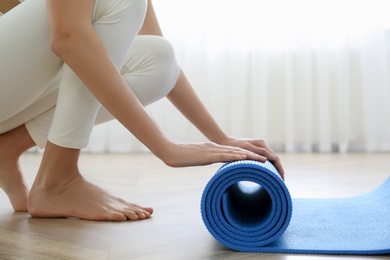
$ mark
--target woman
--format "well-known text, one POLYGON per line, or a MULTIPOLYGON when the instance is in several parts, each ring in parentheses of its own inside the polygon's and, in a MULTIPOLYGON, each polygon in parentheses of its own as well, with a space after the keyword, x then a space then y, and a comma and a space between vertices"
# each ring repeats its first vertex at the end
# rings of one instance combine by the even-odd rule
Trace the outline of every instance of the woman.
POLYGON ((177 66, 170 46, 160 36, 137 36, 137 34, 162 35, 150 0, 65 0, 28 0, 0 18, 0 57, 6 57, 0 60, 0 152, 1 156, 0 185, 7 194, 15 210, 28 212, 34 217, 73 217, 92 220, 139 220, 149 218, 153 212, 152 208, 144 207, 125 201, 110 194, 83 178, 77 166, 81 148, 85 147, 94 124, 115 117, 155 155, 168 165, 174 167, 190 166, 246 159, 264 161, 271 160, 283 175, 283 170, 278 158, 260 139, 238 139, 227 136, 219 127, 201 103, 183 73, 177 66), (165 95, 211 142, 206 143, 186 144, 175 142, 167 138, 142 107, 165 95), (18 166, 18 159, 23 152, 37 144, 46 148, 35 180, 29 193, 18 166), (153 64, 159 68, 168 67, 163 76, 155 76, 159 69, 138 74, 129 68, 143 62, 146 55, 153 55, 153 64), (151 98, 151 93, 160 93, 151 98), (143 88, 150 85, 149 91, 143 88))

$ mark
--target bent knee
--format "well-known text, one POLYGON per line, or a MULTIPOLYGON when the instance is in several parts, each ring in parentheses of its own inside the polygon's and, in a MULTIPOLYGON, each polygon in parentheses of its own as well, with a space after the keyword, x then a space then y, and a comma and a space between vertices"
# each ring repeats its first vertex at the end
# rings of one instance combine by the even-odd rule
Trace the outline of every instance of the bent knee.
POLYGON ((176 83, 180 73, 180 69, 176 60, 174 50, 170 42, 162 37, 153 35, 144 35, 136 37, 128 55, 124 66, 121 71, 121 73, 128 84, 132 89, 143 105, 147 105, 167 95, 173 88, 176 83))
POLYGON ((142 36, 138 36, 137 39, 141 45, 142 44, 150 53, 150 55, 152 55, 156 61, 167 62, 171 62, 176 60, 174 49, 171 43, 163 37, 159 36, 151 35, 144 35, 142 36))
POLYGON ((174 49, 170 42, 161 36, 149 35, 142 35, 136 37, 131 47, 124 66, 121 71, 122 76, 128 74, 148 75, 152 77, 169 78, 169 81, 176 81, 179 75, 180 69, 176 60, 174 49))

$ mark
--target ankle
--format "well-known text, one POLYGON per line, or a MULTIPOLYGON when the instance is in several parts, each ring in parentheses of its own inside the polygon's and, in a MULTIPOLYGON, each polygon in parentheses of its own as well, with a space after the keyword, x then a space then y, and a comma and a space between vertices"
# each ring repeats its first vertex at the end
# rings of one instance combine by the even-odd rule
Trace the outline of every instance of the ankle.
POLYGON ((76 183, 83 178, 78 170, 60 169, 60 167, 56 169, 39 169, 37 176, 33 184, 32 190, 38 189, 46 193, 60 193, 72 186, 76 183))
POLYGON ((0 135, 0 152, 1 156, 5 156, 10 159, 18 160, 19 157, 26 151, 31 148, 35 146, 35 144, 24 125, 23 125, 0 135))
POLYGON ((44 153, 38 173, 35 180, 34 185, 46 191, 56 191, 60 189, 62 190, 71 185, 82 177, 79 171, 78 166, 78 161, 80 150, 64 148, 56 145, 50 142, 48 142, 44 153))
POLYGON ((2 141, 1 135, 0 137, 0 161, 1 159, 0 168, 0 177, 3 177, 4 174, 13 174, 17 171, 20 171, 19 163, 20 153, 15 151, 12 147, 8 150, 7 147, 2 141))

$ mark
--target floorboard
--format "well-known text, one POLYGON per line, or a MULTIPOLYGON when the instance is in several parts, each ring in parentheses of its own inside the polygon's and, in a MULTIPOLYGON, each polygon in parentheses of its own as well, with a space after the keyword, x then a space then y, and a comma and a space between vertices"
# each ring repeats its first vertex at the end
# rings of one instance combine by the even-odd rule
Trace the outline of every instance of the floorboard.
MULTIPOLYGON (((343 259, 390 259, 384 256, 331 256, 268 254, 254 254, 234 252, 217 243, 208 232, 202 222, 199 209, 200 197, 206 183, 221 165, 219 164, 200 167, 178 168, 169 168, 150 154, 83 154, 80 163, 81 170, 87 178, 115 194, 133 202, 154 208, 155 212, 152 218, 145 221, 120 223, 85 221, 74 219, 33 219, 26 213, 14 213, 5 194, 0 189, 0 259, 171 259, 256 259, 279 260, 316 259, 320 260, 343 259)), ((280 154, 286 173, 286 182, 293 197, 338 197, 351 196, 366 192, 378 186, 390 175, 390 154, 280 154)), ((28 183, 32 183, 39 165, 41 155, 32 153, 22 156, 21 165, 28 183)))

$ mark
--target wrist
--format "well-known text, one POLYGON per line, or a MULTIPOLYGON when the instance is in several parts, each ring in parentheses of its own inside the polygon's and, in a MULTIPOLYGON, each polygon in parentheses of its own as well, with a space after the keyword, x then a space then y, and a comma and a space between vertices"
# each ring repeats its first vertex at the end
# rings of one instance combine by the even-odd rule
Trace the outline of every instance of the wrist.
POLYGON ((157 143, 154 143, 152 147, 149 147, 150 151, 158 158, 162 161, 167 164, 167 162, 172 156, 174 150, 177 145, 178 144, 168 138, 164 138, 157 143))
POLYGON ((208 139, 212 142, 223 145, 224 144, 226 144, 230 138, 230 137, 223 132, 222 131, 217 134, 215 134, 211 137, 208 139))

